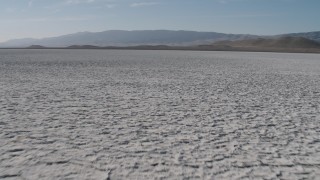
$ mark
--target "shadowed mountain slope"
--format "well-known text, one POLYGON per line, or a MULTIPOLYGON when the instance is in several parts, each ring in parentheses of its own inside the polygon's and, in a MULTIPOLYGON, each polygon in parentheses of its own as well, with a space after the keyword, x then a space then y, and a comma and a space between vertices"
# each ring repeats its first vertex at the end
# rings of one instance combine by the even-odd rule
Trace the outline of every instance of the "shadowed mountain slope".
POLYGON ((213 44, 216 45, 222 45, 236 47, 252 47, 279 48, 320 48, 320 43, 317 42, 306 38, 300 37, 281 37, 279 38, 273 39, 275 38, 269 39, 263 38, 234 41, 221 41, 213 44))
POLYGON ((314 31, 316 32, 311 32, 299 33, 295 33, 280 35, 278 36, 283 37, 287 36, 294 37, 302 37, 312 40, 319 42, 320 42, 320 31, 314 31))

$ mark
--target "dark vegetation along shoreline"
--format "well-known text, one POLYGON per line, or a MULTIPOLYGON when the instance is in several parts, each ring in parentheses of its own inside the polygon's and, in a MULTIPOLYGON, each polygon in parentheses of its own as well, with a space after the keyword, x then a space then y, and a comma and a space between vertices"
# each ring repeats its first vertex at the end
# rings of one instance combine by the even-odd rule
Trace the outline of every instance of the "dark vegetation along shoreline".
POLYGON ((256 52, 276 52, 299 53, 320 53, 320 43, 303 37, 280 37, 278 38, 261 38, 251 39, 232 41, 220 41, 207 45, 185 46, 154 45, 122 46, 109 46, 101 47, 103 46, 83 45, 74 45, 66 47, 47 47, 39 45, 33 45, 28 47, 16 48, 0 48, 3 49, 92 49, 129 50, 174 50, 207 51, 233 51, 256 52))

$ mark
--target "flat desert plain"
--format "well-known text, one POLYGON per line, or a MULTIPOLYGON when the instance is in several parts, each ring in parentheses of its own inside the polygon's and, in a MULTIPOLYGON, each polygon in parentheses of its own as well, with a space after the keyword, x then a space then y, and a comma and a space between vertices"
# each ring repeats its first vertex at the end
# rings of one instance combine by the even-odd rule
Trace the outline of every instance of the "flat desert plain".
POLYGON ((260 53, 238 52, 157 51, 103 50, 0 50, 0 178, 17 179, 291 179, 320 179, 320 55, 313 54, 260 53))

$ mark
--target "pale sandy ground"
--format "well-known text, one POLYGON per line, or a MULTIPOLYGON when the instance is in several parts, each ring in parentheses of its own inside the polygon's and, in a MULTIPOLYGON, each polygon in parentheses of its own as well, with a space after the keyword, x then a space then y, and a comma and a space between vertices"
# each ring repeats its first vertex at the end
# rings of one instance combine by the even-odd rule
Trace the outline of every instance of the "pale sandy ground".
POLYGON ((252 179, 320 179, 320 55, 310 54, 295 54, 216 52, 146 51, 73 50, 0 50, 0 178, 17 179, 252 179))

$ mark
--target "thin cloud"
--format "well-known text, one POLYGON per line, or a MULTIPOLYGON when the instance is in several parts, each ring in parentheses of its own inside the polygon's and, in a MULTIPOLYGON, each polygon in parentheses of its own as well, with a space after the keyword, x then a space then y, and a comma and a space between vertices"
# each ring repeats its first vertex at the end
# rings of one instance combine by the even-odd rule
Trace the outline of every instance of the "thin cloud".
POLYGON ((28 3, 28 6, 29 8, 33 6, 33 4, 34 0, 30 0, 28 3))
POLYGON ((14 13, 18 10, 15 8, 6 8, 5 11, 7 13, 14 13))
POLYGON ((57 3, 54 3, 50 5, 44 7, 42 7, 51 11, 51 13, 55 14, 56 13, 62 11, 62 9, 67 8, 69 6, 77 5, 82 4, 93 4, 97 2, 99 0, 64 0, 57 3))
POLYGON ((65 3, 68 4, 83 4, 84 3, 89 4, 95 2, 95 0, 66 0, 65 3))
POLYGON ((108 9, 114 8, 118 5, 115 4, 106 4, 105 7, 110 8, 108 9))
MULTIPOLYGON (((259 1, 263 2, 264 1, 269 1, 267 0, 216 0, 216 2, 223 4, 225 4, 235 2, 254 2, 259 1)), ((277 0, 279 1, 290 2, 297 1, 299 0, 277 0)))
POLYGON ((247 18, 262 17, 270 17, 277 16, 277 14, 239 14, 237 15, 230 15, 216 16, 213 17, 231 18, 247 18))
POLYGON ((3 20, 1 21, 5 23, 9 23, 26 22, 36 22, 34 23, 41 22, 53 22, 74 21, 85 21, 93 19, 93 17, 70 17, 54 18, 47 18, 43 17, 45 18, 34 18, 18 19, 9 19, 3 20))
POLYGON ((134 7, 138 7, 147 6, 151 6, 161 4, 157 2, 141 2, 139 3, 133 3, 129 6, 134 7))
POLYGON ((225 4, 233 2, 238 2, 247 1, 251 1, 249 0, 218 0, 219 3, 224 4, 225 4))

